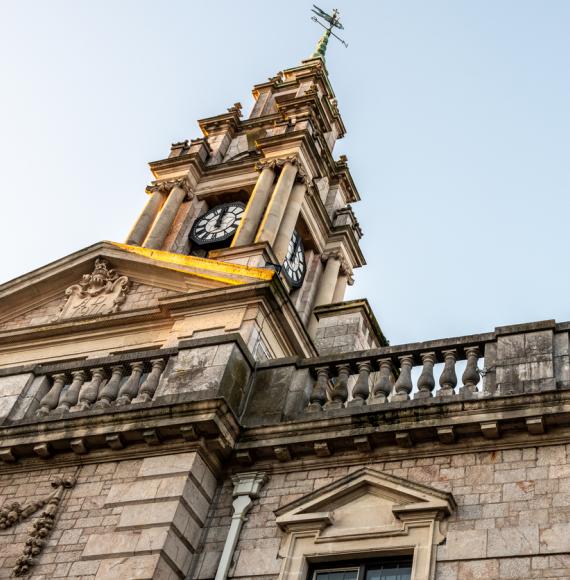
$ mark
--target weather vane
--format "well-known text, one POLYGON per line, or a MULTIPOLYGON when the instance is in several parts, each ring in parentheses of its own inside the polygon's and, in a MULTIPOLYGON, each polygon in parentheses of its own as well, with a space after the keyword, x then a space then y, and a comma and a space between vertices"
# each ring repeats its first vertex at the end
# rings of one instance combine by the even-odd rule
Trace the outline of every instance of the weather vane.
POLYGON ((311 17, 312 20, 325 28, 325 32, 319 41, 315 50, 311 57, 316 58, 320 57, 324 60, 329 37, 332 35, 346 47, 348 47, 347 43, 333 32, 331 31, 335 28, 344 29, 344 27, 340 22, 340 14, 338 10, 334 9, 331 16, 330 15, 314 4, 313 6, 312 12, 316 15, 311 17), (323 24, 319 19, 320 18, 329 24, 323 24))

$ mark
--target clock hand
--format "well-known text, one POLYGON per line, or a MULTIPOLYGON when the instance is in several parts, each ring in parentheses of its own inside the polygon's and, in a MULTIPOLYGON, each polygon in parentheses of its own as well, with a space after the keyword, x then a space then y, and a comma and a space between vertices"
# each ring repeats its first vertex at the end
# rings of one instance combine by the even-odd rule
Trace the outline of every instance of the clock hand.
POLYGON ((216 229, 220 227, 223 219, 226 214, 227 213, 229 208, 227 207, 225 207, 220 213, 218 216, 214 227, 216 228, 216 229))
POLYGON ((300 244, 300 236, 297 236, 294 245, 292 255, 293 258, 296 254, 300 244))

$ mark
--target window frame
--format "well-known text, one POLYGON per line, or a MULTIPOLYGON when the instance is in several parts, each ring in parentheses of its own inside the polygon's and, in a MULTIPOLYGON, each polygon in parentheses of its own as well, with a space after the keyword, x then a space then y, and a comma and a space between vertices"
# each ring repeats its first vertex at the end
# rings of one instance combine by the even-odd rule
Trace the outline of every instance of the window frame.
POLYGON ((276 510, 276 523, 284 533, 279 551, 280 556, 283 560, 278 580, 296 580, 309 578, 309 569, 320 564, 332 566, 337 561, 391 558, 413 554, 411 580, 435 580, 436 556, 437 546, 445 540, 447 528, 446 519, 457 507, 452 494, 378 471, 370 467, 364 467, 276 510), (369 520, 355 525, 342 517, 342 511, 349 513, 351 504, 363 496, 369 496, 373 504, 377 501, 378 511, 370 510, 363 515, 369 520))
POLYGON ((356 580, 365 580, 365 575, 368 570, 376 566, 381 566, 389 564, 404 563, 408 565, 411 577, 413 566, 413 554, 403 554, 396 556, 389 556, 378 558, 379 557, 364 559, 360 558, 335 562, 323 562, 310 564, 307 577, 307 580, 317 580, 316 575, 323 572, 357 572, 356 580))

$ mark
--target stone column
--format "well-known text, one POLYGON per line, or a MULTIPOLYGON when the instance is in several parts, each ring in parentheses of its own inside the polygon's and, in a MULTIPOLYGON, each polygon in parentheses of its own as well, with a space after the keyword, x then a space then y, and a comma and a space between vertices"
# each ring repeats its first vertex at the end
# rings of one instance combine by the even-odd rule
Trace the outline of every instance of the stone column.
MULTIPOLYGON (((322 305, 331 303, 332 301, 336 285, 341 264, 340 257, 336 255, 329 255, 326 264, 325 268, 318 282, 318 287, 313 306, 313 308, 322 305)), ((310 319, 308 331, 310 335, 314 337, 319 323, 314 315, 310 319)))
POLYGON ((293 188, 280 225, 273 247, 274 253, 279 264, 283 263, 287 254, 289 243, 292 237, 295 226, 299 215, 306 191, 306 185, 303 183, 296 183, 293 188))
POLYGON ((215 580, 226 580, 242 527, 247 515, 253 504, 253 500, 258 497, 260 489, 268 479, 267 474, 260 472, 250 472, 237 475, 232 478, 234 485, 233 497, 234 497, 233 505, 234 511, 232 518, 230 527, 223 550, 216 574, 215 580))
POLYGON ((188 192, 188 183, 186 178, 182 178, 173 183, 167 199, 152 227, 143 245, 144 248, 160 249, 169 232, 180 207, 188 192))
POLYGON ((332 303, 343 302, 345 293, 348 282, 348 275, 341 272, 337 279, 332 299, 332 303))
POLYGON ((272 165, 263 165, 259 176, 240 223, 232 242, 231 247, 242 246, 252 243, 254 239, 265 208, 267 204, 275 177, 275 173, 272 165))
POLYGON ((292 161, 286 161, 282 168, 281 172, 274 190, 255 239, 256 242, 267 242, 273 246, 287 206, 298 170, 297 166, 292 161))
POLYGON ((156 217, 164 202, 164 195, 162 185, 157 185, 146 189, 151 194, 146 205, 129 233, 125 243, 131 245, 140 246, 143 242, 149 231, 156 217))

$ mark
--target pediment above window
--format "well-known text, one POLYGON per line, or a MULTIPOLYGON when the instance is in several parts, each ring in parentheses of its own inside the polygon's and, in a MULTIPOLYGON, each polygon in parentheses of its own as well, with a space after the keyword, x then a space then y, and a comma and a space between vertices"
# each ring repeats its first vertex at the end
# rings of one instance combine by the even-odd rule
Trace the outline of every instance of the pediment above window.
POLYGON ((282 547, 284 562, 280 580, 305 578, 310 563, 350 557, 363 558, 388 556, 405 553, 413 556, 414 562, 413 580, 427 580, 432 572, 434 547, 445 539, 445 520, 457 507, 451 494, 369 468, 364 468, 276 510, 277 524, 288 535, 282 547))

